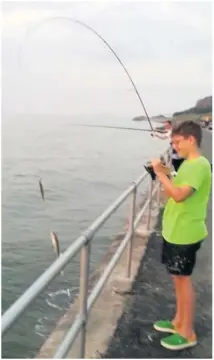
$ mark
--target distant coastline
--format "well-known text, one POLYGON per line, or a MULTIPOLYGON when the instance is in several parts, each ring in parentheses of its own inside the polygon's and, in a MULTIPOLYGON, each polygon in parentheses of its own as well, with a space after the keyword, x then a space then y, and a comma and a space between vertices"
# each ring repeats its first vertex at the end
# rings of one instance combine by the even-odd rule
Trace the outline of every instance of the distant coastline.
MULTIPOLYGON (((198 121, 201 120, 202 117, 206 116, 212 119, 212 96, 208 96, 201 99, 197 100, 195 106, 185 110, 175 112, 170 116, 162 115, 162 114, 155 116, 150 117, 150 120, 161 123, 166 120, 168 119, 173 121, 176 120, 190 120, 190 119, 198 121)), ((138 116, 136 116, 131 120, 136 122, 143 121, 147 121, 147 117, 142 115, 138 116)))

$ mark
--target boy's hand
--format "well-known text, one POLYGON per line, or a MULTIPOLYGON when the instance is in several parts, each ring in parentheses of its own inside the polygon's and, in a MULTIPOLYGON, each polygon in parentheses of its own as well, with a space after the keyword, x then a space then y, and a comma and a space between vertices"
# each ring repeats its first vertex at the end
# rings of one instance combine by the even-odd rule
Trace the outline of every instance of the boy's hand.
POLYGON ((162 174, 163 170, 163 165, 160 160, 161 159, 155 159, 151 161, 151 163, 155 173, 157 174, 161 172, 162 174))
POLYGON ((152 166, 156 175, 158 175, 158 173, 164 174, 163 173, 167 175, 170 174, 171 171, 172 170, 164 165, 163 164, 160 159, 155 159, 151 161, 152 166))

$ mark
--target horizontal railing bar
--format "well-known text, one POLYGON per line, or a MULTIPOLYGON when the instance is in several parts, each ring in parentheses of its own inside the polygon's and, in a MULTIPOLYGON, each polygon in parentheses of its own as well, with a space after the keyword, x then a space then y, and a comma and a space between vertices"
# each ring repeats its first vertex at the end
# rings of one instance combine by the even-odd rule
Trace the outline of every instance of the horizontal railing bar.
MULTIPOLYGON (((88 300, 88 304, 87 306, 89 312, 90 310, 97 298, 99 294, 102 290, 109 276, 116 265, 122 254, 131 237, 132 233, 127 233, 123 239, 119 247, 109 263, 106 268, 103 274, 98 281, 91 293, 88 300)), ((141 218, 149 203, 149 199, 146 205, 147 205, 143 207, 143 211, 140 212, 141 218)), ((157 191, 158 185, 154 188, 152 195, 153 197, 156 191, 157 191)), ((134 226, 135 228, 136 226, 136 222, 134 226)))
POLYGON ((146 172, 142 174, 134 183, 136 186, 137 187, 141 184, 144 179, 148 176, 148 173, 146 172))
POLYGON ((87 241, 86 237, 82 235, 73 243, 69 247, 42 275, 26 290, 2 316, 2 325, 1 330, 3 335, 11 326, 29 306, 41 292, 41 291, 45 289, 49 284, 59 273, 65 266, 77 253, 87 241))
MULTIPOLYGON (((89 239, 93 238, 94 235, 99 229, 103 224, 103 223, 107 221, 108 219, 128 197, 133 191, 137 184, 133 183, 119 198, 102 213, 87 229, 87 230, 82 233, 89 239)), ((146 172, 144 175, 147 176, 146 172)))
MULTIPOLYGON (((127 233, 123 239, 119 247, 109 263, 106 268, 103 274, 98 281, 91 293, 88 299, 87 305, 87 309, 88 313, 90 312, 101 291, 102 291, 108 279, 123 253, 131 237, 132 233, 127 233)), ((77 336, 77 335, 81 328, 81 321, 80 320, 80 325, 79 327, 74 323, 71 329, 67 333, 56 353, 53 358, 64 358, 67 354, 69 350, 77 336), (74 324, 76 325, 74 330, 74 324)), ((149 200, 148 200, 139 214, 141 219, 149 203, 149 200)), ((152 197, 158 189, 158 183, 152 193, 152 197)), ((137 222, 135 222, 135 227, 137 226, 137 222)))
MULTIPOLYGON (((127 233, 123 239, 119 247, 109 263, 106 268, 103 274, 98 281, 91 293, 88 299, 87 305, 87 309, 88 313, 90 312, 93 306, 99 295, 106 283, 114 268, 117 264, 130 239, 132 234, 131 233, 127 233)), ((54 357, 55 358, 62 358, 67 355, 67 353, 72 345, 77 335, 78 334, 73 332, 73 325, 72 327, 68 332, 62 342, 57 352, 54 357)), ((140 218, 142 217, 149 203, 149 201, 148 200, 143 208, 143 211, 140 212, 140 218)), ((152 193, 152 197, 154 195, 157 190, 157 186, 156 186, 152 193)), ((137 226, 137 224, 134 225, 137 226)), ((81 326, 79 329, 80 330, 81 326)))
POLYGON ((80 331, 81 327, 83 326, 84 322, 80 314, 78 314, 75 321, 74 322, 71 327, 68 331, 66 335, 58 347, 53 357, 55 359, 61 359, 65 358, 77 336, 80 331))
MULTIPOLYGON (((3 335, 19 317, 29 306, 34 300, 49 284, 66 265, 76 254, 88 240, 92 238, 93 236, 102 225, 111 215, 127 198, 136 186, 136 183, 134 183, 120 196, 119 196, 117 200, 105 210, 101 216, 96 219, 92 225, 87 228, 79 238, 75 240, 65 252, 39 277, 2 316, 2 326, 1 330, 3 335)), ((137 180, 139 184, 146 177, 147 173, 145 173, 137 180)))
POLYGON ((95 221, 82 233, 89 239, 93 238, 94 235, 99 229, 108 219, 112 214, 112 213, 116 211, 120 205, 124 202, 133 191, 136 187, 138 187, 143 180, 148 176, 148 172, 145 172, 125 191, 121 195, 121 196, 116 199, 114 203, 112 203, 95 221))
POLYGON ((149 198, 145 203, 140 211, 137 215, 134 222, 134 228, 135 230, 138 225, 143 215, 149 204, 150 200, 149 198))
MULTIPOLYGON (((119 196, 117 200, 105 210, 101 216, 96 219, 92 225, 87 228, 80 237, 76 239, 64 253, 56 260, 54 262, 20 297, 17 301, 15 301, 7 311, 3 314, 2 319, 2 325, 1 330, 3 335, 29 306, 35 299, 49 284, 66 265, 76 254, 88 240, 92 238, 93 236, 102 225, 121 204, 125 201, 136 186, 136 183, 134 183, 120 196, 119 196)), ((137 180, 138 184, 148 175, 145 173, 137 180)))

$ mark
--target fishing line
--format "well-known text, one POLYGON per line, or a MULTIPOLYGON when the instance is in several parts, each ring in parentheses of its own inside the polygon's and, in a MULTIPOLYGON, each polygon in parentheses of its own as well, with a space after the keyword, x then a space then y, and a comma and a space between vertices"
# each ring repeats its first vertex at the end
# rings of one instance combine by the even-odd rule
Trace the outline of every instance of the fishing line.
MULTIPOLYGON (((49 228, 50 236, 52 242, 52 246, 54 251, 56 254, 57 258, 61 255, 60 251, 60 247, 58 237, 54 231, 52 231, 51 221, 51 217, 50 217, 48 212, 47 209, 45 198, 45 193, 41 178, 40 177, 39 183, 39 187, 42 200, 44 207, 45 212, 50 224, 49 228)), ((61 271, 61 275, 63 275, 63 271, 61 271)))
POLYGON ((100 39, 108 48, 113 54, 116 58, 124 70, 130 81, 145 113, 147 119, 151 129, 150 131, 154 130, 152 126, 151 121, 139 92, 130 74, 121 60, 115 51, 105 39, 95 30, 84 22, 71 17, 61 16, 55 16, 57 17, 46 18, 38 22, 27 30, 24 38, 22 43, 20 47, 19 56, 19 64, 21 64, 21 56, 24 45, 25 42, 30 35, 43 24, 48 22, 49 21, 63 20, 66 21, 78 24, 82 26, 90 31, 100 39))
MULTIPOLYGON (((39 187, 42 201, 44 208, 45 213, 47 218, 48 218, 49 224, 49 231, 51 240, 52 242, 52 235, 55 234, 52 230, 51 217, 48 211, 47 206, 45 199, 45 193, 41 178, 40 177, 39 183, 39 187)), ((55 249, 54 250, 55 252, 55 249)))

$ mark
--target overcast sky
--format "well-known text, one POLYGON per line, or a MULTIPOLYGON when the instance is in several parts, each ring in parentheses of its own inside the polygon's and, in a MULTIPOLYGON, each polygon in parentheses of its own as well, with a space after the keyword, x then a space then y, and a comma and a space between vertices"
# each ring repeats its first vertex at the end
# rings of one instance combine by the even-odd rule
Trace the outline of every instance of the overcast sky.
POLYGON ((137 86, 147 109, 150 115, 173 112, 194 106, 197 99, 211 94, 212 90, 212 3, 207 1, 193 2, 180 2, 168 1, 164 2, 124 1, 98 1, 43 2, 41 1, 15 2, 4 1, 2 8, 3 13, 2 40, 2 107, 4 112, 17 113, 82 114, 96 114, 109 113, 119 116, 127 115, 132 117, 143 113, 140 103, 124 71, 107 47, 88 30, 66 19, 49 19, 53 17, 73 17, 83 21, 100 33, 110 44, 124 63, 137 86))

